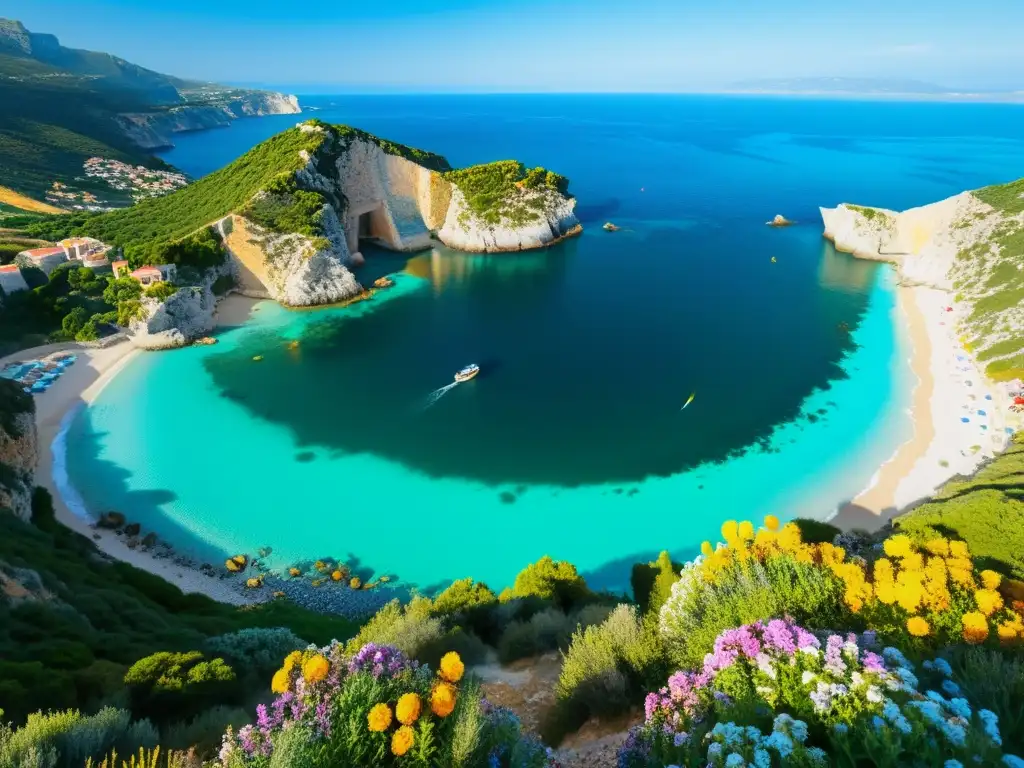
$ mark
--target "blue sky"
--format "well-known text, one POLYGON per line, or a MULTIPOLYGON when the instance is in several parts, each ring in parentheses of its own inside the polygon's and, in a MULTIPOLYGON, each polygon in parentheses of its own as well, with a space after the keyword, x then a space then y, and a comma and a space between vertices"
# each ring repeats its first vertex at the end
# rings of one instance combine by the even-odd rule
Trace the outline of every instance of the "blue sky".
POLYGON ((528 0, 170 0, 4 0, 0 14, 21 20, 33 31, 55 33, 67 45, 111 52, 144 66, 183 77, 324 91, 668 91, 711 90, 750 78, 840 76, 923 80, 957 88, 1024 89, 1023 0, 856 0, 528 0))

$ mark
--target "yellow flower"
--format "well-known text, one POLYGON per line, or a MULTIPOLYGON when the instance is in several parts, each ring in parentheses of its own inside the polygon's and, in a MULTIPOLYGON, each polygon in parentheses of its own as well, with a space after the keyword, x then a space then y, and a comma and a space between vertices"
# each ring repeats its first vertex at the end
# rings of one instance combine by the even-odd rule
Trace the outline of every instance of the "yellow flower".
POLYGON ((334 570, 331 575, 332 580, 337 582, 343 580, 344 576, 340 570, 334 570))
POLYGON ((714 551, 710 541, 704 541, 701 545, 701 553, 706 557, 710 557, 714 551))
POLYGON ((913 546, 909 537, 902 534, 898 534, 887 539, 883 544, 883 548, 886 554, 890 557, 904 557, 913 551, 913 546))
POLYGON ((951 556, 958 558, 963 558, 965 559, 970 557, 968 546, 965 541, 949 541, 949 548, 951 556))
POLYGON ((791 522, 784 525, 779 534, 779 544, 781 548, 787 551, 793 551, 802 546, 802 536, 799 527, 794 523, 791 522))
POLYGON ((293 651, 286 656, 283 667, 285 671, 289 672, 294 668, 296 664, 300 663, 302 658, 302 652, 298 651, 293 651))
POLYGON ((991 615, 1002 608, 1004 604, 1002 598, 999 593, 994 590, 988 589, 982 589, 976 591, 974 595, 976 603, 979 609, 986 617, 991 615))
POLYGON ((357 590, 361 588, 362 584, 361 579, 357 577, 354 577, 350 579, 349 585, 352 590, 357 590))
POLYGON ((316 654, 303 663, 302 670, 304 679, 309 683, 315 683, 325 679, 329 671, 330 665, 326 658, 318 654, 316 654))
POLYGON ((983 614, 978 612, 970 612, 963 615, 962 619, 963 629, 963 638, 967 643, 976 645, 982 643, 987 639, 989 632, 987 620, 983 614))
POLYGON ((990 570, 983 570, 980 575, 983 586, 987 589, 994 590, 998 588, 1002 580, 1002 576, 997 572, 990 570))
POLYGON ((949 571, 949 576, 953 581, 961 586, 972 588, 975 586, 974 577, 972 572, 963 568, 950 566, 949 571))
POLYGON ((926 637, 930 632, 930 628, 928 623, 924 618, 917 616, 909 618, 906 624, 908 632, 915 637, 926 637))
POLYGON ((764 519, 764 524, 766 528, 770 531, 774 532, 778 530, 780 526, 780 522, 778 517, 774 515, 766 515, 764 519))
POLYGON ((908 571, 918 571, 924 569, 924 561, 922 556, 916 552, 910 552, 902 559, 901 566, 902 569, 908 571))
POLYGON ((944 538, 940 537, 928 541, 925 545, 926 550, 934 555, 941 556, 947 556, 949 553, 949 542, 944 538))
POLYGON ((440 662, 440 676, 451 683, 457 683, 462 677, 464 673, 464 665, 458 653, 454 652, 449 652, 443 656, 440 662))
POLYGON ((406 693, 399 698, 395 710, 397 720, 404 725, 412 725, 419 718, 421 711, 421 701, 418 695, 414 693, 406 693))
POLYGON ((431 695, 431 709, 434 714, 440 718, 444 718, 451 714, 455 707, 456 701, 456 690, 454 686, 447 682, 440 682, 434 688, 431 695))
POLYGON ((288 691, 290 687, 290 674, 288 669, 282 668, 275 673, 272 679, 271 689, 274 694, 282 694, 288 691))
POLYGON ((721 527, 721 534, 726 543, 730 543, 736 539, 738 534, 738 523, 734 520, 726 520, 721 527))
POLYGON ((396 730, 392 737, 391 750, 394 755, 401 756, 408 752, 413 745, 415 737, 413 729, 407 725, 403 725, 396 730))
POLYGON ((392 712, 389 706, 384 703, 379 703, 373 706, 368 715, 368 727, 371 732, 383 732, 389 727, 392 721, 392 712))
POLYGON ((1017 625, 1012 622, 1008 621, 1000 624, 997 629, 997 633, 1000 640, 1004 642, 1015 639, 1019 633, 1017 625))
POLYGON ((739 538, 745 541, 753 540, 754 536, 754 531, 752 523, 749 521, 743 521, 739 523, 738 530, 739 538))
POLYGON ((891 605, 896 602, 897 595, 895 586, 891 582, 886 584, 876 584, 876 595, 879 601, 887 605, 891 605))

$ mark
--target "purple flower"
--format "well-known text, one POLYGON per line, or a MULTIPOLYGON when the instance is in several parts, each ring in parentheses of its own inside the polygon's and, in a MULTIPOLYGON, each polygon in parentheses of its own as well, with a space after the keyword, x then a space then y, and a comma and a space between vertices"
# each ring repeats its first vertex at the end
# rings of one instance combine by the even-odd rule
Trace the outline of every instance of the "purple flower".
POLYGON ((368 643, 359 650, 349 663, 349 672, 353 674, 359 672, 370 672, 375 678, 386 677, 393 677, 404 671, 416 668, 416 663, 411 661, 399 650, 391 646, 368 643))
POLYGON ((792 655, 796 652, 797 646, 791 629, 789 624, 782 620, 776 619, 769 622, 763 631, 763 638, 766 646, 787 654, 792 655))
POLYGON ((866 652, 863 657, 862 662, 865 671, 878 673, 882 673, 886 671, 885 663, 882 657, 872 652, 866 652))

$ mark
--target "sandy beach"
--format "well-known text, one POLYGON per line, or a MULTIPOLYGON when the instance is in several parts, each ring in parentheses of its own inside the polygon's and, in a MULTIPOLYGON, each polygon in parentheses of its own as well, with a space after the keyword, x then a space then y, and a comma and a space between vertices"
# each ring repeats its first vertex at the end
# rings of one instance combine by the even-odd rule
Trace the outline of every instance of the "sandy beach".
POLYGON ((929 497, 952 476, 971 474, 982 461, 991 458, 1005 447, 1008 439, 1007 427, 1020 428, 1019 419, 1009 419, 1007 385, 990 382, 957 336, 957 326, 962 314, 948 292, 921 286, 900 286, 899 305, 910 347, 910 365, 916 380, 910 410, 914 433, 880 469, 873 478, 870 486, 839 511, 833 522, 843 528, 877 528, 904 510, 929 497))
POLYGON ((106 348, 93 348, 75 344, 52 345, 22 351, 0 360, 0 367, 16 360, 30 360, 61 350, 72 350, 78 358, 47 391, 35 395, 39 455, 35 474, 36 482, 52 494, 57 519, 66 526, 92 539, 99 550, 110 556, 161 577, 188 593, 201 593, 221 602, 239 604, 251 602, 232 581, 207 576, 198 570, 174 563, 172 558, 158 558, 140 549, 129 549, 123 537, 112 531, 94 528, 90 520, 72 511, 68 502, 77 507, 81 503, 64 497, 54 477, 55 449, 62 450, 54 442, 66 421, 81 408, 92 402, 112 379, 140 353, 129 341, 122 341, 106 348))

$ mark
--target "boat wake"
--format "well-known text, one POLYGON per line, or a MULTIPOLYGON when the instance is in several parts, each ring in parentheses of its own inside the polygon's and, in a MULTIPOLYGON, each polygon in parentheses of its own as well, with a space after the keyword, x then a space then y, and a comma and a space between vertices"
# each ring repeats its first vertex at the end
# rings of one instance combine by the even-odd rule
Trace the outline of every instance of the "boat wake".
POLYGON ((423 410, 425 410, 436 404, 445 394, 458 385, 459 382, 453 382, 430 393, 427 397, 423 410))

